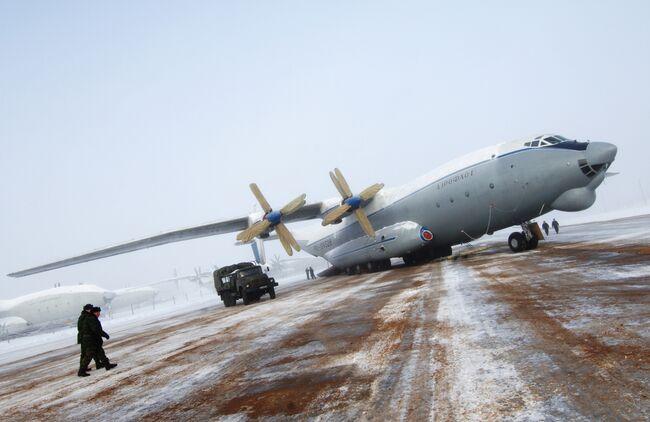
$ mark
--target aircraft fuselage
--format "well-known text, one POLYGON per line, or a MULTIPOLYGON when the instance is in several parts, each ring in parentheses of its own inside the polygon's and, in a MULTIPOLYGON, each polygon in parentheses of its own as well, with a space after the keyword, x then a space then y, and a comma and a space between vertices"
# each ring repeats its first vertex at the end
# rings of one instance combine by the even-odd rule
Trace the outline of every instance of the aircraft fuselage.
POLYGON ((553 145, 532 147, 516 142, 489 147, 451 162, 408 184, 380 192, 374 200, 365 207, 370 221, 377 230, 377 235, 374 239, 365 235, 356 220, 347 218, 339 225, 322 228, 303 237, 296 233, 302 246, 307 252, 324 258, 339 268, 395 257, 402 257, 421 248, 447 247, 468 242, 495 231, 531 220, 553 210, 576 211, 588 208, 595 201, 595 189, 602 183, 607 169, 615 157, 616 146, 600 142, 589 143, 566 141, 553 145))

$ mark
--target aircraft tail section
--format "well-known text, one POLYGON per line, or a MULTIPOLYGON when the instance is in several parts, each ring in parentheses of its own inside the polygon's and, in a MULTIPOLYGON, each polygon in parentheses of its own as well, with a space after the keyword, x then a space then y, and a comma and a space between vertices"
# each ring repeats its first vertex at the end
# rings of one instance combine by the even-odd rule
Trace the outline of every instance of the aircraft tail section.
POLYGON ((264 241, 260 239, 256 239, 255 241, 251 243, 251 246, 255 260, 255 261, 261 265, 265 265, 266 263, 265 251, 264 246, 264 241))

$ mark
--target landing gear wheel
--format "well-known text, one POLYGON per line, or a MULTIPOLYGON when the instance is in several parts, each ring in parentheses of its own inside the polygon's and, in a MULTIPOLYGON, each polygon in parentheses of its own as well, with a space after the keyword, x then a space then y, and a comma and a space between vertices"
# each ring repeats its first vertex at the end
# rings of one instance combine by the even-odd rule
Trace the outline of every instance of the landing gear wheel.
POLYGON ((514 232, 510 234, 508 240, 508 244, 511 250, 516 253, 521 252, 526 249, 527 245, 526 237, 522 233, 518 232, 514 232))
POLYGON ((276 297, 275 291, 273 286, 269 289, 269 293, 270 299, 275 299, 276 297))
POLYGON ((534 236, 529 240, 528 241, 527 245, 527 249, 531 250, 537 248, 539 240, 536 236, 532 235, 534 236))

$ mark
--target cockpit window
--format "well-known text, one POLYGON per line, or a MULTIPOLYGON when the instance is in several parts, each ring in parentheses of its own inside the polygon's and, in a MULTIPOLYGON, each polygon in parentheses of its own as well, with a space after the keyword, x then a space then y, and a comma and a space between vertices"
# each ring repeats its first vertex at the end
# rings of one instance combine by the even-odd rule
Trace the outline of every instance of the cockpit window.
POLYGON ((530 147, 531 146, 531 142, 527 142, 523 144, 525 145, 523 146, 530 147))
POLYGON ((537 147, 539 146, 539 142, 541 141, 536 140, 532 142, 531 145, 533 147, 537 147))
POLYGON ((557 139, 560 137, 554 136, 550 136, 543 139, 546 141, 550 144, 557 144, 562 142, 566 139, 557 139))

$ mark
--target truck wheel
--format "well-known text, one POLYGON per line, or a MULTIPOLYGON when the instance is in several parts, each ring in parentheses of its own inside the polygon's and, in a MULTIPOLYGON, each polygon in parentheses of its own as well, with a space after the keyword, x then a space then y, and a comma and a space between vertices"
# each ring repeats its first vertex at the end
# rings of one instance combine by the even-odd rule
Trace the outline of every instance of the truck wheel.
POLYGON ((244 305, 246 305, 250 304, 251 301, 248 293, 246 292, 242 292, 242 296, 244 305))
POLYGON ((269 289, 269 293, 270 299, 275 299, 276 297, 275 291, 273 286, 269 289))

